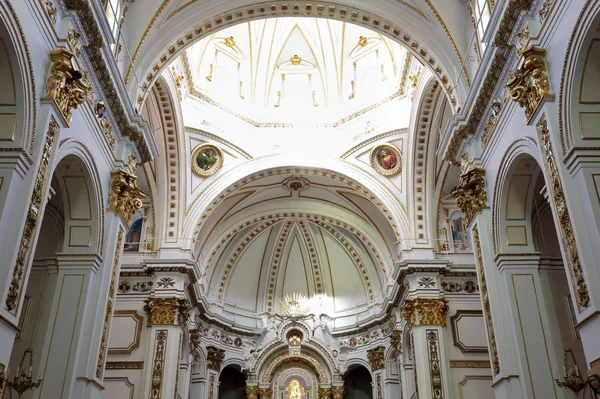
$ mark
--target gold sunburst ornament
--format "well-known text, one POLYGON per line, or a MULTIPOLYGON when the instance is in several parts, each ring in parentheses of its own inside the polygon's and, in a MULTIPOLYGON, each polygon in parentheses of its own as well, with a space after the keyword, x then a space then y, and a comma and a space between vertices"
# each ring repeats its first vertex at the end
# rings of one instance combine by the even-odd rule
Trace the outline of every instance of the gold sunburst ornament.
POLYGON ((282 316, 286 316, 293 317, 302 316, 306 315, 310 313, 310 308, 308 298, 303 294, 296 292, 292 294, 287 294, 279 300, 279 314, 282 316))

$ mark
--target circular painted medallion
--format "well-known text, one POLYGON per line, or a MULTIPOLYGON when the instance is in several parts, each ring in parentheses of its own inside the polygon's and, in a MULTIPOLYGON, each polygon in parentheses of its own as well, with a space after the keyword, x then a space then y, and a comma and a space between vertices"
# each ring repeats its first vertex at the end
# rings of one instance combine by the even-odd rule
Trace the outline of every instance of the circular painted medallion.
POLYGON ((206 177, 215 173, 223 166, 223 154, 221 149, 211 144, 206 143, 196 146, 193 150, 191 155, 192 163, 192 168, 195 173, 201 176, 206 177))
POLYGON ((391 144, 382 144, 372 149, 370 156, 370 165, 381 174, 385 176, 393 176, 401 172, 401 152, 397 147, 391 144))

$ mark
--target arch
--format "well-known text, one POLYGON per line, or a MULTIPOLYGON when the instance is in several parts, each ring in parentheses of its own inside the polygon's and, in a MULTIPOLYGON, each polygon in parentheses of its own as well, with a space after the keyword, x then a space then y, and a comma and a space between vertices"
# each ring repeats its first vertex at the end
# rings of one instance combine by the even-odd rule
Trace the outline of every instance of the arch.
MULTIPOLYGON (((590 54, 600 54, 600 33, 596 28, 600 23, 600 0, 587 0, 581 11, 575 24, 568 45, 561 75, 559 93, 559 126, 560 138, 563 156, 567 155, 574 146, 585 146, 587 150, 600 149, 600 137, 593 136, 586 140, 584 130, 586 124, 596 131, 597 121, 600 117, 600 98, 594 98, 595 94, 590 97, 585 93, 581 94, 585 77, 592 75, 586 73, 586 67, 590 54), (580 126, 583 121, 585 126, 580 126)), ((597 87, 596 79, 593 80, 585 84, 591 87, 597 87)), ((592 65, 592 69, 597 70, 598 65, 592 65)))
POLYGON ((221 368, 219 375, 219 380, 218 399, 241 399, 245 398, 245 393, 246 379, 238 367, 234 367, 232 364, 221 368))
MULTIPOLYGON (((4 126, 13 124, 14 128, 12 135, 5 135, 1 138, 4 143, 3 147, 18 151, 22 151, 31 156, 34 152, 37 113, 36 96, 36 88, 32 61, 23 30, 16 13, 9 1, 0 5, 0 59, 6 58, 7 62, 0 66, 0 70, 9 73, 8 81, 12 80, 12 89, 0 98, 0 110, 1 122, 4 126)), ((10 85, 3 86, 10 89, 10 85)))
POLYGON ((89 253, 91 248, 94 248, 95 252, 101 254, 104 246, 104 222, 105 212, 103 192, 99 171, 93 156, 87 147, 81 141, 70 139, 60 145, 54 159, 54 165, 53 176, 57 178, 57 182, 67 201, 63 204, 65 208, 65 244, 64 251, 89 253))
POLYGON ((526 247, 532 248, 533 240, 531 228, 531 210, 533 189, 538 173, 542 173, 539 165, 543 165, 540 153, 535 142, 529 138, 520 138, 509 145, 500 163, 494 189, 492 209, 493 236, 494 252, 496 254, 507 251, 511 252, 508 246, 519 246, 519 252, 532 252, 522 249, 526 247), (537 165, 530 165, 531 174, 525 173, 527 165, 519 163, 527 158, 532 160, 537 165), (515 236, 507 237, 511 231, 515 236), (525 168, 519 173, 521 166, 525 168), (506 225, 506 229, 501 228, 506 225))
MULTIPOLYGON (((344 398, 349 399, 373 399, 373 376, 369 368, 365 367, 362 365, 357 365, 353 368, 349 367, 344 379, 344 388, 345 386, 344 398)), ((377 388, 381 390, 381 387, 377 388)))
POLYGON ((397 237, 409 237, 410 231, 406 209, 396 200, 400 196, 390 182, 383 182, 368 172, 349 162, 341 160, 325 160, 308 157, 304 155, 279 154, 271 157, 258 158, 247 161, 216 176, 209 185, 200 192, 186 213, 186 222, 183 232, 184 237, 197 237, 201 227, 210 214, 224 199, 228 194, 264 176, 291 173, 311 174, 329 177, 358 191, 366 197, 378 207, 388 219, 397 237), (370 191, 362 182, 369 181, 370 191))
POLYGON ((429 35, 434 29, 428 30, 418 25, 410 12, 399 12, 395 6, 382 4, 375 7, 365 3, 367 10, 360 9, 350 4, 342 4, 330 2, 297 4, 290 5, 288 1, 275 1, 251 4, 247 1, 237 1, 237 8, 228 3, 220 9, 213 7, 209 10, 204 10, 205 4, 201 2, 193 2, 168 16, 160 26, 160 33, 151 30, 167 4, 160 7, 132 54, 132 61, 125 74, 125 82, 129 87, 131 97, 138 105, 142 103, 154 82, 168 64, 185 49, 202 38, 228 26, 257 19, 288 16, 318 17, 341 20, 349 23, 362 24, 402 44, 422 63, 430 68, 442 84, 455 110, 466 93, 468 82, 453 82, 448 72, 454 70, 454 65, 462 64, 461 57, 451 37, 429 35), (137 84, 130 84, 134 68, 138 71, 141 81, 137 84), (197 15, 209 15, 199 24, 197 15), (143 45, 151 37, 153 46, 143 45), (185 13, 178 13, 185 7, 185 13))

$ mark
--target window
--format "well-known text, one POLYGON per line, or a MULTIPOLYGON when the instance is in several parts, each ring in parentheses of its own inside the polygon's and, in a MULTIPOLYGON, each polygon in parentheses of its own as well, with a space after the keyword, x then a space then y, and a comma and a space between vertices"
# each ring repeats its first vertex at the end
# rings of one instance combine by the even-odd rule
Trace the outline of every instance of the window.
POLYGON ((485 45, 482 41, 485 31, 489 23, 490 18, 492 9, 494 5, 494 0, 473 0, 474 4, 473 6, 475 13, 474 17, 475 17, 476 30, 481 52, 482 54, 485 50, 485 45))
POLYGON ((123 10, 121 2, 123 0, 108 0, 106 6, 106 13, 108 22, 116 44, 111 44, 111 49, 117 58, 119 49, 119 43, 121 39, 121 26, 122 26, 126 10, 127 9, 123 10))

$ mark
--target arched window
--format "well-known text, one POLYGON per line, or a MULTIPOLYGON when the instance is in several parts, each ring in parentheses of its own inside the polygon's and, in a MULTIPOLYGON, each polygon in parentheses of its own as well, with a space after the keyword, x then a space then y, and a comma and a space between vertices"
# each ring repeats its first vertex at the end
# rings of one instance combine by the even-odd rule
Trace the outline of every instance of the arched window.
POLYGON ((474 13, 476 28, 477 40, 480 45, 480 51, 482 55, 485 50, 485 45, 482 41, 489 22, 494 2, 493 0, 472 0, 473 4, 474 13))

